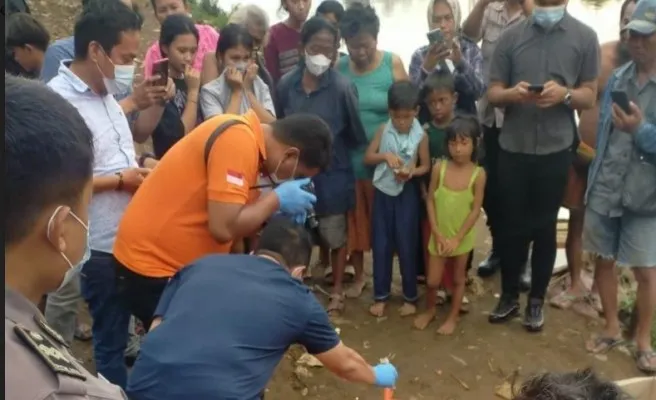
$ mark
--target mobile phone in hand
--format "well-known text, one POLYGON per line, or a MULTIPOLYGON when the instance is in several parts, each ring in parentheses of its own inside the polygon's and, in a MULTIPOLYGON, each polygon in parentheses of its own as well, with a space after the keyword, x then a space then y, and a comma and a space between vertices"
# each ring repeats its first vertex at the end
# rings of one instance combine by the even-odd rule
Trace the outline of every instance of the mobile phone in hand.
POLYGON ((544 85, 540 84, 531 84, 530 86, 529 84, 528 91, 530 92, 538 94, 542 93, 544 89, 544 85))
POLYGON ((160 78, 153 82, 153 86, 166 86, 168 81, 169 73, 169 61, 167 57, 163 59, 159 60, 153 64, 152 71, 152 76, 158 75, 160 78))
POLYGON ((620 91, 611 91, 611 97, 612 101, 620 107, 626 114, 631 114, 630 101, 626 92, 620 91))
POLYGON ((437 29, 431 31, 427 33, 427 37, 430 45, 431 44, 432 46, 432 44, 444 42, 445 38, 443 33, 442 33, 441 29, 437 28, 437 29))

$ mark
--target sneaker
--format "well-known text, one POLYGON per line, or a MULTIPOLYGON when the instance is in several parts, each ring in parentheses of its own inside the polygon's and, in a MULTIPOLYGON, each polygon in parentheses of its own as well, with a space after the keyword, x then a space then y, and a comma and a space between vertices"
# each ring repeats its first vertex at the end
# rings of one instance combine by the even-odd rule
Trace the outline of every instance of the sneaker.
POLYGON ((526 330, 530 332, 538 332, 542 331, 544 324, 544 314, 543 309, 544 301, 540 299, 529 299, 525 309, 525 312, 523 324, 526 330))
POLYGON ((494 324, 507 322, 519 314, 519 304, 517 298, 508 297, 502 296, 494 310, 490 313, 489 318, 489 322, 494 324))

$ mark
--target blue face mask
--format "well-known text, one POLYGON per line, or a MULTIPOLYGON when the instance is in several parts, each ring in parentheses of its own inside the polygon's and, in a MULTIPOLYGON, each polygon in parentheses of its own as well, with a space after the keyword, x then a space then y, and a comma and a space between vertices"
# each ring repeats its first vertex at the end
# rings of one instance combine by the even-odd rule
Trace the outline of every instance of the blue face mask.
POLYGON ((560 6, 543 7, 535 6, 533 10, 532 17, 536 24, 548 29, 552 27, 560 21, 564 17, 566 9, 565 4, 560 6))

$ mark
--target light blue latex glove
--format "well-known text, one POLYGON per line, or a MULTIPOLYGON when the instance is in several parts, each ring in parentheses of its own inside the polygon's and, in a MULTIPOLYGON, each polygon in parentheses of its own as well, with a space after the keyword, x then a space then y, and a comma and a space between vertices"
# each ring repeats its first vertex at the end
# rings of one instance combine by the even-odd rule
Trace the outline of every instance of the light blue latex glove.
POLYGON ((313 207, 313 205, 317 200, 315 195, 304 190, 302 186, 306 185, 310 182, 309 178, 287 181, 286 181, 274 189, 275 194, 277 195, 280 203, 280 212, 295 216, 306 212, 313 207))
POLYGON ((373 367, 374 372, 375 376, 375 384, 380 387, 395 387, 398 377, 398 373, 395 367, 390 363, 382 363, 373 367))

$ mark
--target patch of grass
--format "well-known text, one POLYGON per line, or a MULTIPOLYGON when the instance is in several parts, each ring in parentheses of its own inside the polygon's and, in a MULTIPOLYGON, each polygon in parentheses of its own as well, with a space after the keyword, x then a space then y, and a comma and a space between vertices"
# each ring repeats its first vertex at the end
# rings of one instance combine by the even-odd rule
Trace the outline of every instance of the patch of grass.
POLYGON ((192 17, 196 22, 210 25, 218 29, 220 29, 226 25, 232 10, 227 11, 220 7, 217 0, 189 0, 189 4, 191 9, 192 17))

